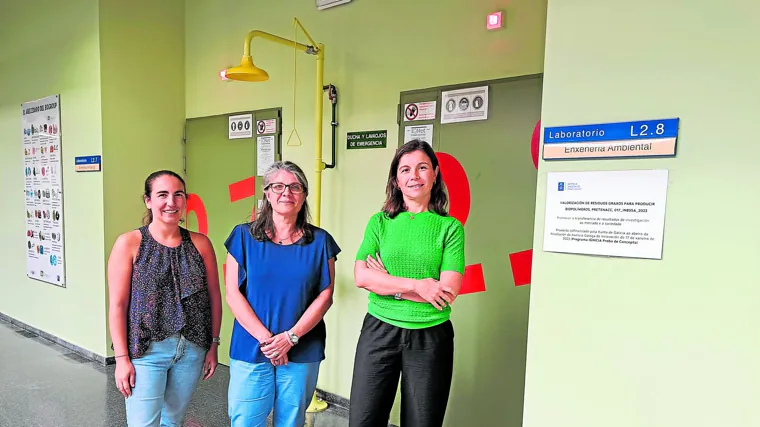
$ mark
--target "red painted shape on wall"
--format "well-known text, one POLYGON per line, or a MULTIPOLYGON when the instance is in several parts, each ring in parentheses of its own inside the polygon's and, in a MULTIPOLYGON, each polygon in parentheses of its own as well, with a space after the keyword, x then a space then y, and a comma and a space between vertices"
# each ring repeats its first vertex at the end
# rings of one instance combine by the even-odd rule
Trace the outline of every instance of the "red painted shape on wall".
POLYGON ((191 193, 189 194, 187 199, 186 216, 188 216, 191 211, 195 213, 198 225, 198 232, 207 236, 208 236, 208 219, 206 209, 204 204, 202 200, 199 195, 191 193))
POLYGON ((523 251, 512 253, 509 255, 511 267, 515 284, 515 286, 521 286, 531 284, 532 260, 533 249, 523 251))
POLYGON ((461 288, 459 294, 460 295, 482 292, 486 291, 486 289, 482 265, 481 263, 465 266, 465 272, 461 288))
POLYGON ((531 154, 533 163, 535 168, 538 169, 538 161, 540 137, 541 121, 540 119, 534 128, 531 140, 531 154))
POLYGON ((470 212, 471 200, 470 184, 464 168, 458 160, 453 156, 447 153, 440 152, 436 154, 440 164, 440 172, 444 179, 449 194, 450 210, 450 214, 464 225, 468 218, 470 212))
MULTIPOLYGON (((465 169, 455 157, 448 153, 440 152, 435 154, 439 161, 441 174, 444 178, 449 195, 450 215, 458 220, 465 226, 470 212, 471 204, 471 194, 469 181, 465 169)), ((460 295, 472 293, 483 292, 486 290, 482 266, 482 264, 466 265, 462 286, 460 290, 460 295)))
MULTIPOLYGON (((255 176, 251 176, 251 177, 235 182, 229 185, 229 194, 231 202, 235 202, 246 198, 255 196, 255 176)), ((252 220, 255 218, 256 204, 254 203, 252 210, 252 220)))

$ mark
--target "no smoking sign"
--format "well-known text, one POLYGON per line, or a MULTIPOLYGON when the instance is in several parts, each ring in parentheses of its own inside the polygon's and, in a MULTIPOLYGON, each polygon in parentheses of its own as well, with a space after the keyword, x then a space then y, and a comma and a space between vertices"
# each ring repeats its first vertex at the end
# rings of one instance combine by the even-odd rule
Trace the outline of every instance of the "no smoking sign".
POLYGON ((424 102, 409 103, 404 105, 404 121, 408 122, 412 121, 435 120, 436 116, 436 101, 428 101, 424 102))
POLYGON ((272 134, 276 133, 277 129, 276 123, 276 119, 267 119, 265 120, 258 120, 256 124, 256 131, 258 135, 267 134, 272 134))

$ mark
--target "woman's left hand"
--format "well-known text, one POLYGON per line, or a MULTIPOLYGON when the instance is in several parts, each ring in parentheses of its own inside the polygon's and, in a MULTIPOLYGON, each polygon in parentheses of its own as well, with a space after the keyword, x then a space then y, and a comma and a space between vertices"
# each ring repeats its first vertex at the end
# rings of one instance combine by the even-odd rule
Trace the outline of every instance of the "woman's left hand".
POLYGON ((270 359, 276 359, 286 354, 293 347, 287 334, 287 332, 283 332, 272 337, 261 349, 265 356, 270 359))
POLYGON ((218 346, 213 343, 211 349, 207 352, 203 366, 204 380, 207 380, 213 376, 218 365, 218 346))

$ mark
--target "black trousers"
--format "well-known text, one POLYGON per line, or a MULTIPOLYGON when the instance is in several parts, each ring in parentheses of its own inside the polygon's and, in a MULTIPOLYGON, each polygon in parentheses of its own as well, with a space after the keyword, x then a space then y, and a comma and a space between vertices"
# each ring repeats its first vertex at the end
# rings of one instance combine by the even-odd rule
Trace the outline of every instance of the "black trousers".
POLYGON ((417 330, 404 329, 388 324, 367 313, 364 320, 356 352, 350 400, 349 427, 387 427, 390 414, 398 386, 399 376, 401 376, 401 427, 442 427, 449 396, 453 369, 454 331, 450 320, 438 326, 417 330))

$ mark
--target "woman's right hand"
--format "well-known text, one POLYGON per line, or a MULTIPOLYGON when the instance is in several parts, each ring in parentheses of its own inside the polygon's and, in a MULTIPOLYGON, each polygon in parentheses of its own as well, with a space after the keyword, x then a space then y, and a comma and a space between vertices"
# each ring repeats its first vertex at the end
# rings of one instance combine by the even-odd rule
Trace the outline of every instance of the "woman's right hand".
POLYGON ((131 391, 135 384, 135 373, 134 366, 128 358, 117 359, 115 371, 115 380, 117 388, 126 399, 132 395, 132 391, 131 391))
POLYGON ((274 366, 283 366, 288 364, 288 360, 287 353, 286 353, 276 358, 270 359, 270 363, 274 366))
POLYGON ((450 304, 453 300, 452 295, 452 289, 436 280, 431 278, 424 279, 415 281, 414 290, 418 295, 430 303, 439 310, 442 310, 446 304, 450 304))

